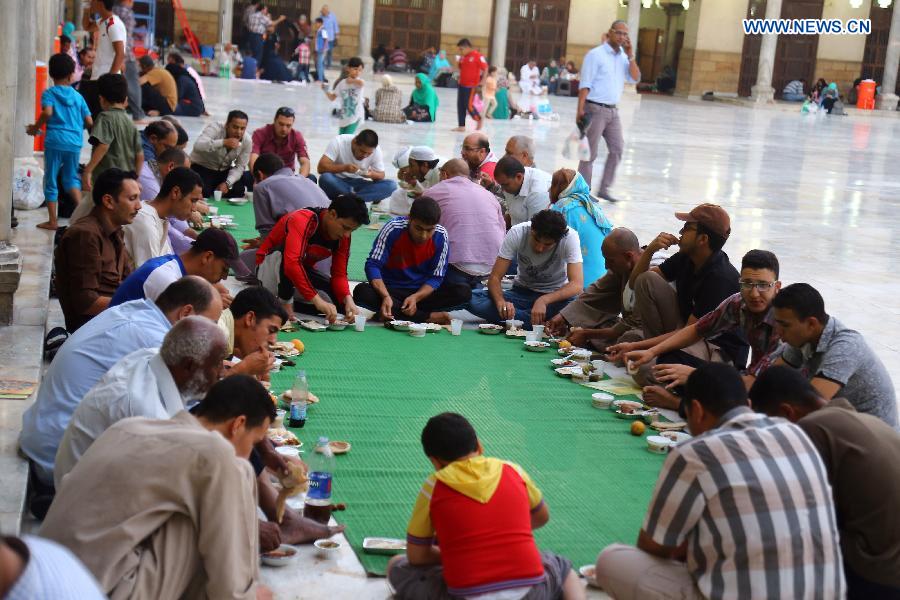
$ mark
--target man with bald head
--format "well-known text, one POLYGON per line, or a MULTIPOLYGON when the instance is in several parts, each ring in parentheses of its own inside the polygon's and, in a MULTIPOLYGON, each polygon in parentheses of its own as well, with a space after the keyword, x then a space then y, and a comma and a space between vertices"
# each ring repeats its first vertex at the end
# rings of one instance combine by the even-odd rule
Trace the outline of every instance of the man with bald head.
POLYGON ((568 334, 568 338, 574 345, 584 347, 589 343, 598 349, 604 350, 606 346, 622 341, 634 341, 642 339, 640 322, 633 310, 633 291, 627 288, 628 279, 642 252, 638 239, 632 231, 622 226, 612 230, 606 237, 601 247, 607 269, 607 273, 592 284, 548 323, 550 329, 557 337, 568 334))
POLYGON ((444 282, 465 283, 474 289, 481 287, 481 282, 490 272, 504 238, 506 229, 500 205, 496 197, 469 178, 469 164, 458 158, 447 161, 440 169, 441 181, 429 189, 428 195, 437 202, 441 210, 440 224, 446 229, 451 242, 448 260, 450 264, 444 282))
POLYGON ((208 281, 196 276, 186 276, 172 283, 155 300, 143 299, 129 302, 107 309, 69 337, 59 350, 45 373, 34 404, 24 413, 19 443, 22 451, 29 459, 30 485, 33 491, 30 508, 37 518, 43 517, 53 497, 54 463, 60 441, 74 411, 85 395, 115 363, 127 355, 144 348, 158 348, 173 324, 188 316, 200 315, 212 321, 218 320, 222 311, 222 302, 218 293, 208 281))
POLYGON ((509 138, 505 147, 505 155, 515 157, 523 166, 533 168, 535 167, 534 157, 535 155, 535 142, 530 136, 520 135, 516 135, 509 138))
POLYGON ((123 358, 85 395, 69 422, 57 453, 54 471, 55 484, 58 489, 62 480, 96 439, 108 428, 122 419, 139 416, 157 419, 169 418, 198 402, 220 377, 224 358, 227 353, 227 341, 224 333, 213 320, 198 316, 189 316, 176 323, 164 338, 161 347, 140 349, 123 358))
POLYGON ((491 151, 488 136, 482 132, 475 132, 465 136, 462 147, 461 157, 468 165, 470 179, 483 185, 487 183, 493 184, 493 175, 497 160, 491 151))

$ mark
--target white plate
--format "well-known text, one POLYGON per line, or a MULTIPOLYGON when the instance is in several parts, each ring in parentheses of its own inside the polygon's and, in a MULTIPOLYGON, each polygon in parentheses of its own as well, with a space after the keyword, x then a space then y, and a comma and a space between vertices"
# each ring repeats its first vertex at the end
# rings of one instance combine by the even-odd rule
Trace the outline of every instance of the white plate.
POLYGON ((240 206, 247 204, 249 200, 245 198, 230 198, 226 200, 230 204, 240 206))
POLYGON ((281 567, 290 564, 296 560, 298 555, 298 550, 292 546, 286 544, 282 544, 275 550, 289 553, 289 556, 277 557, 269 556, 270 553, 261 554, 260 556, 263 564, 268 566, 277 567, 281 567))
POLYGON ((527 351, 536 352, 543 352, 550 348, 550 343, 539 341, 527 341, 523 343, 524 347, 527 351))
POLYGON ((551 364, 555 367, 572 367, 577 366, 577 362, 570 359, 564 359, 560 358, 558 359, 551 359, 551 364))
POLYGON ((562 367, 554 369, 556 374, 562 377, 572 377, 583 373, 581 367, 562 367))
POLYGON ((366 537, 363 541, 363 550, 368 553, 375 554, 387 554, 389 555, 398 554, 406 551, 406 541, 401 539, 377 537, 366 537))
POLYGON ((409 331, 411 323, 410 321, 394 320, 389 323, 394 330, 401 331, 409 331))
POLYGON ((503 331, 503 327, 499 325, 491 324, 488 323, 478 324, 478 329, 479 333, 490 335, 495 335, 500 333, 503 331))

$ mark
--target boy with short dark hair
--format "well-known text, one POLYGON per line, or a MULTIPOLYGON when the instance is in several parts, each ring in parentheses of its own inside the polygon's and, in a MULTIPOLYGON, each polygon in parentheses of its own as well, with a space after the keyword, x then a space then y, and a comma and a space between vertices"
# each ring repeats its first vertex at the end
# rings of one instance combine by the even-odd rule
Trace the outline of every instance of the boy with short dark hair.
POLYGON ((446 229, 438 223, 441 217, 440 207, 435 200, 422 195, 412 203, 408 217, 396 217, 386 224, 378 234, 366 263, 365 269, 368 281, 357 285, 353 293, 355 303, 377 312, 383 320, 392 320, 397 306, 400 312, 399 318, 408 318, 417 322, 438 321, 440 315, 434 314, 467 303, 472 295, 469 285, 444 282, 448 266, 449 244, 446 229))
POLYGON ((125 110, 127 106, 127 81, 123 75, 108 73, 100 77, 97 82, 102 112, 98 115, 88 142, 93 146, 91 158, 86 166, 82 175, 82 189, 89 192, 92 188, 92 183, 104 171, 112 166, 127 171, 141 172, 144 158, 140 135, 125 110))
POLYGON ((541 493, 521 467, 503 460, 483 456, 483 448, 473 427, 464 416, 454 413, 443 413, 429 419, 421 434, 422 448, 437 472, 427 478, 416 499, 407 534, 407 554, 390 560, 387 577, 398 599, 445 599, 501 592, 522 592, 518 597, 532 599, 583 598, 583 589, 568 559, 549 552, 538 551, 532 532, 549 521, 549 512, 541 493))
POLYGON ((46 123, 44 194, 48 212, 48 221, 38 224, 37 227, 55 231, 58 226, 57 220, 58 180, 62 179, 64 187, 77 205, 81 200, 81 183, 77 174, 83 138, 82 130, 86 127, 90 130, 93 124, 89 108, 83 97, 71 87, 75 66, 74 60, 67 54, 59 53, 49 59, 48 71, 55 85, 41 94, 41 114, 34 124, 27 126, 27 134, 34 136, 39 135, 41 129, 46 123))
POLYGON ((363 61, 358 57, 351 57, 347 64, 347 77, 338 82, 334 89, 334 94, 323 87, 326 96, 332 101, 340 98, 340 124, 339 134, 351 134, 355 132, 360 123, 364 121, 365 117, 364 100, 365 102, 364 82, 360 77, 363 70, 363 61))

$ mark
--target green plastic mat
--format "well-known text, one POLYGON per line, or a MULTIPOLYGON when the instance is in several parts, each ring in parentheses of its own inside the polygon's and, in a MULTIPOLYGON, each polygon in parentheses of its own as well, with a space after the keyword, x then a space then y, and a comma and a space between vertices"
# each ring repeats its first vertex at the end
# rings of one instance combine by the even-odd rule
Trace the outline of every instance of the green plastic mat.
POLYGON ((555 375, 548 360, 557 356, 552 350, 538 354, 524 351, 522 341, 465 330, 457 338, 446 331, 417 338, 370 323, 362 334, 353 330, 279 334, 281 339, 300 338, 306 345, 305 353, 296 359, 297 366, 273 374, 272 390, 279 394, 290 387, 296 368, 306 369, 311 389, 322 401, 310 407, 305 428, 295 430, 309 453, 320 435, 351 442, 353 450, 336 458, 334 500, 347 503, 347 510, 334 516, 347 527, 346 535, 368 573, 383 575, 388 557, 362 553, 362 539, 371 535, 403 538, 416 493, 432 469, 420 446, 420 432, 428 418, 442 411, 458 411, 472 421, 488 455, 520 463, 543 492, 551 513, 550 523, 535 533, 539 546, 568 556, 575 565, 593 563, 600 549, 613 542, 635 543, 663 458, 647 452, 644 438, 630 435, 630 421, 617 419, 611 411, 591 407, 591 389, 555 375))
MULTIPOLYGON (((377 235, 379 231, 363 226, 352 234, 351 253, 348 265, 348 276, 351 281, 365 281, 365 263, 377 235)), ((252 204, 247 204, 242 206, 232 205, 223 200, 218 202, 209 201, 212 206, 218 207, 219 214, 233 216, 236 227, 228 230, 240 244, 242 240, 257 237, 257 232, 255 228, 255 218, 252 204)))

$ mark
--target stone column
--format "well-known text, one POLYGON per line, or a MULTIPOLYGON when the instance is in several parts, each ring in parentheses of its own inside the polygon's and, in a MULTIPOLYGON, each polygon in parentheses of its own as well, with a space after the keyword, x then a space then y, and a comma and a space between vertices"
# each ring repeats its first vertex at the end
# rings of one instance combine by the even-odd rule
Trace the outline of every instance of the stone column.
POLYGON ((359 39, 358 55, 363 61, 365 68, 365 73, 373 73, 372 68, 374 64, 372 57, 374 30, 374 22, 375 0, 360 0, 359 39))
MULTIPOLYGON (((764 34, 762 40, 759 55, 756 83, 751 88, 751 99, 758 103, 766 103, 773 102, 775 90, 772 86, 774 63, 777 48, 778 36, 774 34, 764 34)), ((768 0, 765 13, 765 18, 771 20, 780 18, 782 6, 782 0, 768 0)))
MULTIPOLYGON (((677 21, 684 9, 680 4, 669 4, 665 6, 665 11, 668 17, 665 38, 665 48, 663 66, 674 66, 677 35, 677 21)), ((699 9, 699 5, 695 8, 699 9)))
POLYGON ((7 114, 15 114, 13 136, 16 158, 33 157, 34 139, 25 132, 26 125, 34 122, 35 112, 35 55, 36 7, 32 0, 19 0, 17 24, 12 38, 13 44, 6 57, 15 57, 17 68, 17 88, 14 111, 7 114))
POLYGON ((900 4, 895 1, 885 59, 885 68, 882 80, 882 94, 876 97, 876 108, 880 110, 896 110, 898 102, 898 96, 895 92, 897 84, 898 67, 900 69, 900 4))
POLYGON ((494 66, 501 67, 505 67, 505 62, 508 37, 508 30, 510 10, 510 0, 495 0, 495 11, 493 28, 490 49, 489 63, 494 66))
MULTIPOLYGON (((641 0, 629 0, 628 4, 627 23, 629 31, 629 35, 636 54, 639 35, 641 0)), ((609 28, 607 25, 601 24, 601 30, 605 31, 609 28)))
MULTIPOLYGON (((8 325, 12 319, 13 295, 18 286, 21 272, 22 259, 16 246, 10 244, 12 204, 12 186, 17 120, 13 118, 0 118, 0 325, 8 325)), ((20 45, 18 7, 29 2, 10 2, 0 22, 0 51, 4 57, 15 57, 20 45)), ((14 115, 16 107, 18 68, 2 68, 0 72, 0 114, 14 115)))
POLYGON ((56 35, 58 22, 56 15, 56 11, 55 0, 33 0, 35 15, 34 14, 35 28, 34 40, 35 52, 35 58, 39 61, 47 62, 52 54, 54 47, 54 39, 56 35))
POLYGON ((233 0, 219 0, 219 43, 224 47, 225 44, 231 43, 233 32, 233 0))

